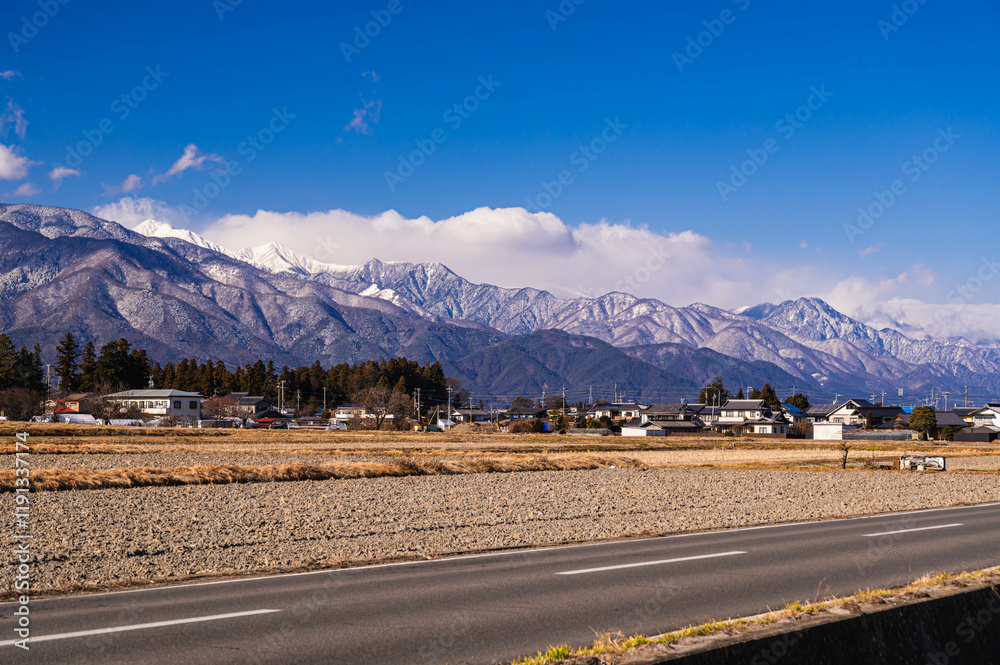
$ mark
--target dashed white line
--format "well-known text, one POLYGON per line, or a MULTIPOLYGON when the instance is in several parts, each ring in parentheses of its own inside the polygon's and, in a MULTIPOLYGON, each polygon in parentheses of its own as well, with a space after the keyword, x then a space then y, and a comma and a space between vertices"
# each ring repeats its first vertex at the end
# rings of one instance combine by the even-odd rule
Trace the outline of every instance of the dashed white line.
POLYGON ((953 524, 940 525, 918 528, 907 529, 901 530, 884 532, 869 534, 864 534, 863 537, 873 537, 923 531, 964 526, 960 523, 955 523, 953 524))
POLYGON ((707 559, 734 556, 748 553, 744 551, 732 551, 728 552, 678 558, 617 565, 561 572, 557 573, 559 575, 573 575, 639 567, 665 564, 707 559))
MULTIPOLYGON (((164 621, 106 628, 30 637, 29 643, 57 640, 146 629, 185 624, 218 620, 279 612, 282 610, 270 609, 258 610, 164 621)), ((0 641, 0 647, 14 645, 18 640, 0 641)))

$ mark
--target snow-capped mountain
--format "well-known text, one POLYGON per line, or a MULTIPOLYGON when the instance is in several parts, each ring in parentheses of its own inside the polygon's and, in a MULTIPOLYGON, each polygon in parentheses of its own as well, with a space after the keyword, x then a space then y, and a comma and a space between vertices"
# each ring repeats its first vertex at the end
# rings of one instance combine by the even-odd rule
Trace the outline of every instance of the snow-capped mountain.
MULTIPOLYGON (((934 365, 936 376, 942 372, 962 381, 975 380, 975 374, 1000 374, 1000 348, 961 341, 914 340, 893 329, 878 330, 839 312, 820 299, 808 298, 729 311, 699 303, 683 307, 615 292, 597 298, 561 299, 544 290, 528 288, 514 289, 471 283, 439 263, 409 264, 371 260, 361 266, 335 266, 316 262, 283 248, 268 252, 269 246, 227 254, 274 272, 289 272, 353 293, 385 299, 410 312, 442 320, 474 321, 508 334, 524 334, 550 328, 592 337, 625 348, 679 343, 697 349, 709 349, 745 362, 765 361, 802 380, 825 385, 846 385, 861 377, 868 382, 898 382, 900 376, 912 376, 916 365, 934 365)), ((203 247, 213 243, 188 232, 170 229, 174 237, 195 236, 193 242, 203 247)))
MULTIPOLYGON (((0 297, 6 302, 0 330, 19 331, 40 311, 63 313, 46 324, 54 330, 65 329, 71 319, 90 338, 129 333, 152 349, 162 348, 193 356, 198 348, 233 361, 246 353, 298 360, 316 357, 354 359, 400 354, 444 362, 463 375, 493 386, 487 372, 460 362, 496 362, 498 352, 507 360, 492 369, 510 378, 510 362, 563 363, 566 356, 544 345, 579 346, 577 339, 594 338, 611 346, 583 344, 607 360, 613 347, 682 381, 698 383, 718 372, 742 381, 772 380, 788 386, 841 391, 935 387, 950 389, 966 385, 1000 390, 1000 349, 959 341, 914 340, 893 329, 878 330, 840 313, 821 300, 805 299, 728 311, 700 303, 681 307, 617 292, 594 298, 565 299, 535 288, 514 289, 472 283, 439 263, 394 263, 373 259, 356 267, 322 263, 276 243, 233 251, 191 232, 147 219, 133 231, 75 210, 0 204, 0 227, 8 238, 0 272, 0 297), (528 335, 531 344, 502 341, 528 335), (44 238, 59 245, 58 253, 43 243, 44 238), (572 337, 536 334, 556 330, 572 337)), ((538 369, 533 380, 548 381, 552 369, 538 369)), ((618 355, 620 367, 644 373, 618 355)))

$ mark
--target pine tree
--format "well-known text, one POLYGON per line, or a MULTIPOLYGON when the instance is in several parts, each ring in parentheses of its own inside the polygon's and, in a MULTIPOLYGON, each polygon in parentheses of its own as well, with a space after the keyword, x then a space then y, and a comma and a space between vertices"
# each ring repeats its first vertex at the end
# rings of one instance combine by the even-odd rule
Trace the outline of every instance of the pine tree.
POLYGON ((810 405, 808 398, 800 392, 799 392, 785 399, 786 403, 798 408, 804 412, 807 411, 810 405))
POLYGON ((717 375, 710 384, 705 386, 701 391, 698 402, 704 404, 722 406, 731 398, 731 392, 725 387, 723 377, 717 375))
POLYGON ((89 392, 96 390, 97 374, 97 365, 95 347, 93 341, 88 341, 85 345, 83 350, 82 359, 80 363, 80 389, 89 392))
POLYGON ((12 341, 6 334, 0 334, 0 390, 6 390, 17 386, 17 353, 12 341))
POLYGON ((768 407, 775 411, 781 411, 781 402, 770 383, 765 383, 757 398, 763 400, 768 407))
POLYGON ((78 362, 80 355, 79 348, 71 332, 67 332, 64 338, 56 348, 57 356, 55 367, 56 374, 60 377, 59 388, 66 391, 77 391, 80 387, 80 374, 78 362))

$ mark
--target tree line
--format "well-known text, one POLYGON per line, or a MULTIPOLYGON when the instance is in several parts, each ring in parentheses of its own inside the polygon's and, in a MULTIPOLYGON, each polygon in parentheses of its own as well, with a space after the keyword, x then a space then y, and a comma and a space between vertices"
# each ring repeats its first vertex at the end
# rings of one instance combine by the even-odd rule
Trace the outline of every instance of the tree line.
POLYGON ((699 396, 699 403, 721 407, 730 399, 741 399, 762 400, 773 411, 781 411, 781 403, 786 403, 805 411, 809 408, 810 404, 807 397, 800 392, 781 400, 770 383, 765 383, 761 389, 751 389, 749 397, 745 396, 741 386, 735 396, 725 386, 723 377, 717 375, 711 383, 703 387, 699 396))
POLYGON ((342 363, 325 368, 318 360, 307 366, 277 368, 272 360, 260 360, 231 368, 220 360, 183 359, 178 362, 154 362, 144 348, 134 349, 126 339, 108 342, 97 351, 93 341, 87 341, 81 350, 73 334, 68 332, 56 348, 57 359, 55 368, 61 390, 92 392, 109 385, 126 389, 157 388, 199 392, 207 397, 228 395, 233 392, 244 392, 261 396, 273 402, 278 399, 278 387, 283 384, 285 402, 297 400, 302 404, 322 405, 325 387, 327 404, 339 405, 365 388, 380 386, 408 395, 420 388, 424 402, 435 404, 446 400, 447 383, 439 363, 420 364, 403 358, 373 360, 354 365, 342 363))
POLYGON ((45 388, 45 379, 40 346, 36 344, 31 351, 24 344, 18 349, 6 334, 0 334, 0 410, 6 416, 14 420, 26 420, 37 411, 41 396, 45 388))

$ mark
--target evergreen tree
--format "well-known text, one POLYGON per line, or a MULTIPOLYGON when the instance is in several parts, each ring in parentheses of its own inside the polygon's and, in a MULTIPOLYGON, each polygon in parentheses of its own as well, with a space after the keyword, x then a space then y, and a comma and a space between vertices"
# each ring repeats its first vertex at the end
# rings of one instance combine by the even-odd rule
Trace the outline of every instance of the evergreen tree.
POLYGON ((85 345, 83 350, 82 359, 80 363, 80 389, 84 391, 94 391, 96 388, 97 365, 95 347, 93 341, 88 341, 85 345))
POLYGON ((807 411, 810 405, 808 398, 800 392, 799 392, 785 399, 786 403, 798 408, 804 412, 807 411))
POLYGON ((0 334, 0 390, 6 390, 17 386, 17 353, 12 341, 6 334, 0 334))
POLYGON ((766 405, 774 411, 781 411, 781 402, 770 383, 765 383, 762 389, 760 390, 759 395, 756 399, 762 399, 766 405))
POLYGON ((744 388, 740 387, 737 394, 735 398, 737 400, 741 400, 745 399, 743 389, 744 388))
POLYGON ((937 427, 936 415, 934 409, 928 406, 919 406, 914 408, 910 416, 909 424, 911 429, 921 433, 924 437, 933 436, 936 431, 937 427))
POLYGON ((64 338, 56 348, 57 356, 55 367, 56 374, 60 377, 59 388, 66 391, 77 391, 80 387, 80 374, 78 362, 80 355, 80 350, 71 332, 67 332, 64 338))
POLYGON ((731 398, 731 394, 724 384, 723 376, 716 376, 711 383, 703 387, 699 396, 699 403, 704 404, 722 406, 731 398))

